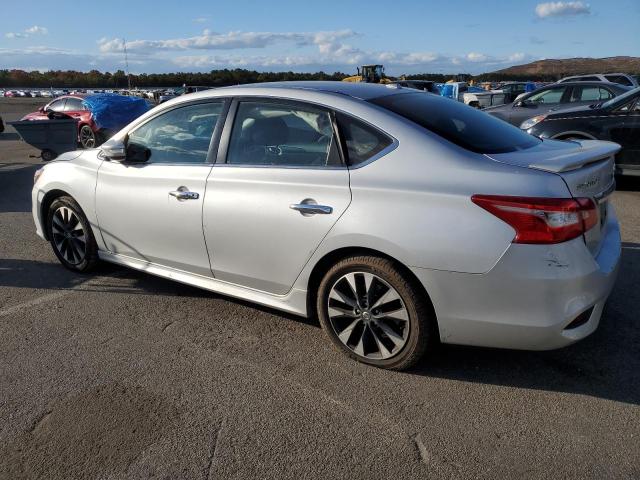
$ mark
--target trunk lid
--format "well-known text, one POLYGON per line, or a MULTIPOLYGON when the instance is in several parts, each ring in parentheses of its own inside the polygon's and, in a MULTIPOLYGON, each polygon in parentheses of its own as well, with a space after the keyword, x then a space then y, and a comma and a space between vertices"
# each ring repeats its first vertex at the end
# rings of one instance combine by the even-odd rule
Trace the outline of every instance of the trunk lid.
POLYGON ((605 226, 608 207, 608 197, 615 190, 614 169, 614 156, 621 148, 618 144, 610 142, 589 140, 559 141, 551 140, 545 140, 537 146, 529 149, 507 153, 486 155, 493 160, 507 164, 550 172, 562 177, 573 197, 589 197, 596 203, 599 217, 599 223, 585 234, 585 242, 594 256, 598 253, 605 226))

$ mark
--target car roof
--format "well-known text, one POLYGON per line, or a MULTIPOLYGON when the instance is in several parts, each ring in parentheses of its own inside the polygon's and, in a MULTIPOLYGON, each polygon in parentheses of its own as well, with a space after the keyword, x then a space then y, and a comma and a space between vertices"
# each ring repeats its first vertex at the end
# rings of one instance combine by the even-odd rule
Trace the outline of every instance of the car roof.
POLYGON ((385 85, 360 82, 320 81, 287 81, 283 82, 273 82, 246 84, 215 89, 198 92, 192 95, 200 97, 214 96, 214 92, 223 92, 228 95, 242 95, 247 90, 252 90, 252 95, 259 94, 261 89, 264 93, 273 93, 273 89, 278 89, 288 93, 304 91, 309 91, 338 94, 344 95, 363 100, 367 100, 388 95, 400 93, 404 89, 396 85, 390 87, 385 85))
POLYGON ((599 86, 611 88, 620 88, 624 90, 632 89, 632 87, 612 82, 602 81, 567 81, 563 82, 558 82, 546 85, 536 90, 545 89, 551 87, 556 87, 563 86, 561 87, 572 86, 599 86))

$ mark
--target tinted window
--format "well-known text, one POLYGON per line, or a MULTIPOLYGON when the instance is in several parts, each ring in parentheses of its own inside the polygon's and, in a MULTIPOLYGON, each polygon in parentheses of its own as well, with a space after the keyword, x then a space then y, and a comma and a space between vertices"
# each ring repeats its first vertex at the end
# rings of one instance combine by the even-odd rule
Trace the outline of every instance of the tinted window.
POLYGON ((354 166, 362 163, 370 159, 392 144, 392 139, 380 131, 352 117, 342 114, 337 114, 337 119, 343 141, 346 145, 348 164, 354 166))
POLYGON ((601 87, 593 86, 586 86, 584 87, 573 87, 572 93, 570 101, 575 102, 603 101, 612 98, 612 96, 609 91, 601 87))
POLYGON ((241 102, 236 113, 227 156, 227 163, 249 165, 294 166, 320 167, 329 165, 340 166, 341 162, 336 142, 335 142, 330 114, 326 111, 310 106, 264 102, 241 102))
POLYGON ((127 153, 135 156, 143 154, 148 156, 150 163, 205 163, 212 134, 222 109, 223 102, 206 103, 176 108, 153 119, 144 124, 128 135, 127 153))
POLYGON ((388 95, 370 101, 404 117, 454 143, 466 149, 481 153, 502 153, 530 148, 538 144, 540 140, 503 121, 456 101, 432 95, 426 95, 418 93, 388 95))
POLYGON ((66 99, 61 99, 53 102, 48 106, 47 110, 50 110, 56 112, 60 112, 64 110, 64 107, 66 99))
POLYGON ((85 108, 82 104, 82 100, 77 98, 67 98, 66 104, 64 110, 65 111, 78 111, 85 110, 85 108))
POLYGON ((633 86, 632 82, 627 78, 625 76, 617 75, 605 75, 605 78, 611 82, 620 84, 628 86, 633 86))
POLYGON ((602 105, 603 108, 618 108, 623 105, 627 103, 631 99, 636 98, 640 93, 640 87, 638 87, 614 98, 613 98, 602 105))
POLYGON ((560 88, 556 88, 545 90, 535 93, 529 97, 528 96, 527 102, 534 103, 545 104, 556 104, 560 102, 565 91, 567 87, 562 87, 560 88))

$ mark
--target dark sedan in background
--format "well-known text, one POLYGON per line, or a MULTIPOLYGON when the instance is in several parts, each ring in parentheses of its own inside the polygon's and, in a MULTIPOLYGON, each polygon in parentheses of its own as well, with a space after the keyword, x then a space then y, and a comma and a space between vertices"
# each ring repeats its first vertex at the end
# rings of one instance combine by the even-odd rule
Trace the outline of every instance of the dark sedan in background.
POLYGON ((616 156, 616 173, 624 175, 633 175, 640 176, 640 86, 616 98, 584 107, 570 109, 557 112, 551 112, 535 116, 524 122, 520 127, 529 133, 542 138, 565 139, 586 139, 609 140, 619 144, 623 147, 616 156))
POLYGON ((519 126, 526 120, 534 116, 547 113, 552 111, 584 105, 588 105, 608 100, 629 91, 630 87, 608 82, 568 82, 560 84, 551 84, 528 93, 522 96, 514 102, 484 109, 484 111, 513 125, 519 126))

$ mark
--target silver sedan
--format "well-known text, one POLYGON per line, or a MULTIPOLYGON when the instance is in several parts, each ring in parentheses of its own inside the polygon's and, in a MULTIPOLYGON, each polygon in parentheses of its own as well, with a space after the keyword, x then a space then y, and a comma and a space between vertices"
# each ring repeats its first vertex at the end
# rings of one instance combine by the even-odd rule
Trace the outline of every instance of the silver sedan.
POLYGON ((565 346, 594 332, 615 280, 620 256, 619 226, 608 196, 614 190, 613 159, 619 145, 595 141, 563 142, 537 139, 504 122, 449 99, 401 87, 333 82, 303 82, 249 85, 211 90, 176 98, 146 113, 98 149, 66 153, 36 172, 33 193, 33 215, 38 235, 49 241, 60 262, 69 269, 86 272, 102 260, 304 316, 316 316, 336 347, 356 360, 384 368, 407 369, 437 342, 522 349, 550 349, 565 346))

